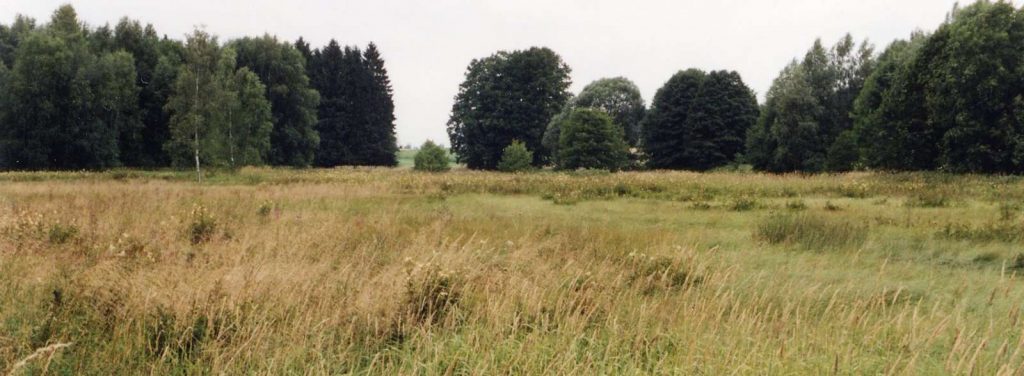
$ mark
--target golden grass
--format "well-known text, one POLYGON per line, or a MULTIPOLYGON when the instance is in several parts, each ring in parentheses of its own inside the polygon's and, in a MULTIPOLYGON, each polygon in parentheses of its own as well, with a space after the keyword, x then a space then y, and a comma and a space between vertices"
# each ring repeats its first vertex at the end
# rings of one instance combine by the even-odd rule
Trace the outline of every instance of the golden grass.
POLYGON ((1023 244, 1015 239, 944 236, 946 226, 981 228, 996 223, 1021 223, 1021 216, 1005 212, 1024 199, 1024 184, 1017 178, 923 174, 807 176, 776 176, 738 173, 502 174, 459 171, 441 175, 398 170, 348 169, 306 171, 251 169, 210 177, 211 185, 197 186, 177 172, 0 173, 0 374, 46 346, 72 342, 76 344, 19 368, 28 373, 138 374, 142 373, 291 374, 995 374, 1011 375, 1024 373, 1024 291, 1015 262, 1023 244), (823 218, 830 225, 801 227, 811 240, 833 227, 865 229, 867 237, 821 253, 817 242, 763 242, 757 229, 775 216, 796 210, 800 218, 823 218))

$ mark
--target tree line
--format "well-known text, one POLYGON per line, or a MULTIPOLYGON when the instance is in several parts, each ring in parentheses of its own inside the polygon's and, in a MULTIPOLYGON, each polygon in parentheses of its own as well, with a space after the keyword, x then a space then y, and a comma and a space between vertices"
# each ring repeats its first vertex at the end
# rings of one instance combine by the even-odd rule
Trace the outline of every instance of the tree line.
POLYGON ((271 36, 247 37, 221 43, 217 37, 197 28, 182 41, 160 36, 153 27, 125 17, 114 26, 90 27, 79 20, 73 7, 66 5, 56 10, 48 23, 39 26, 34 19, 18 15, 11 25, 0 24, 0 170, 68 169, 102 169, 122 166, 143 168, 207 166, 225 168, 258 165, 332 167, 342 165, 397 165, 394 108, 391 85, 379 49, 372 43, 364 49, 340 46, 334 39, 322 48, 313 49, 302 39, 292 43, 271 36))
POLYGON ((451 112, 448 131, 454 155, 472 169, 497 169, 507 146, 520 143, 531 152, 533 167, 624 169, 633 168, 704 170, 744 163, 764 172, 839 172, 860 169, 889 170, 938 170, 954 172, 1024 173, 1024 11, 1005 1, 982 0, 965 7, 956 6, 933 33, 915 32, 907 39, 894 41, 879 55, 868 41, 857 43, 850 34, 828 47, 818 39, 801 59, 795 59, 778 74, 761 105, 736 72, 687 70, 675 74, 656 94, 648 109, 634 84, 625 78, 603 79, 587 85, 577 97, 568 92, 570 69, 554 51, 544 48, 500 52, 470 63, 451 112))

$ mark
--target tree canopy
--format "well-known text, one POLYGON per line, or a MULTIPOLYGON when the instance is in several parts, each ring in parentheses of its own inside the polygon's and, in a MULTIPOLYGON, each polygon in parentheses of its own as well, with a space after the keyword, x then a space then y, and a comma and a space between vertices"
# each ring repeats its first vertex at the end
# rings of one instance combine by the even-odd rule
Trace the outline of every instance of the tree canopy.
POLYGON ((319 94, 310 85, 306 70, 305 58, 291 43, 280 41, 275 37, 268 35, 260 37, 247 37, 233 41, 228 45, 237 52, 237 68, 245 67, 255 73, 266 87, 266 97, 270 101, 274 127, 271 136, 271 149, 268 156, 270 164, 303 167, 312 165, 319 142, 319 136, 316 129, 319 94))
POLYGON ((854 120, 851 115, 856 98, 875 65, 873 47, 865 41, 858 46, 848 34, 832 47, 827 50, 820 40, 816 41, 800 62, 794 61, 785 68, 769 90, 757 124, 748 132, 746 160, 757 169, 776 172, 795 171, 816 172, 826 170, 829 150, 841 152, 843 148, 831 148, 840 135, 853 127, 854 120))
POLYGON ((755 123, 758 111, 756 99, 753 93, 743 82, 738 73, 725 71, 704 72, 696 69, 678 72, 658 91, 643 123, 643 145, 649 159, 648 167, 659 169, 675 169, 706 170, 730 163, 743 152, 746 131, 755 123))
POLYGON ((561 110, 569 98, 570 69, 555 52, 549 49, 535 47, 527 50, 507 52, 501 51, 489 57, 472 61, 467 69, 465 81, 461 85, 447 125, 453 151, 459 160, 472 169, 496 169, 504 148, 516 140, 523 142, 527 148, 534 151, 533 166, 539 166, 548 158, 541 142, 543 135, 553 116, 561 110))
POLYGON ((621 128, 625 140, 629 146, 639 146, 640 124, 646 112, 646 107, 639 89, 631 80, 621 77, 600 79, 591 83, 584 87, 580 94, 570 99, 560 113, 553 117, 544 135, 543 145, 553 156, 557 156, 557 152, 562 123, 576 108, 593 108, 600 109, 612 117, 613 123, 621 128))
POLYGON ((621 169, 628 163, 628 146, 624 140, 622 128, 614 123, 613 119, 602 110, 590 108, 581 108, 573 110, 562 124, 559 142, 559 154, 557 160, 559 168, 570 170, 581 169, 602 169, 614 171, 621 169))
POLYGON ((1024 111, 1024 54, 1024 12, 1005 2, 980 1, 967 7, 954 9, 949 18, 931 35, 916 34, 908 41, 896 41, 880 56, 878 69, 869 79, 857 102, 857 135, 862 159, 868 167, 902 170, 939 169, 957 172, 1024 173, 1024 126, 1021 115, 1024 111))

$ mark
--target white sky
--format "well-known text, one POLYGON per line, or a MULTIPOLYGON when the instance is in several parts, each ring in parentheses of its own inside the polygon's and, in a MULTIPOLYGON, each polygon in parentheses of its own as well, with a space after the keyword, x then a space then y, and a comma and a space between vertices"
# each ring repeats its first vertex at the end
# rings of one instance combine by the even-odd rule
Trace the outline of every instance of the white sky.
POLYGON ((398 141, 402 144, 419 144, 428 138, 448 145, 445 126, 454 96, 469 61, 498 51, 543 46, 553 48, 571 67, 574 93, 594 79, 624 75, 638 84, 648 104, 658 88, 676 71, 688 68, 737 70, 762 99, 773 79, 789 60, 803 54, 817 36, 830 44, 849 31, 858 39, 868 38, 880 49, 896 38, 905 38, 915 29, 933 30, 944 18, 956 0, 451 0, 75 0, 0 0, 0 22, 10 23, 19 12, 45 22, 60 3, 74 4, 81 19, 92 25, 115 22, 124 15, 154 25, 160 33, 179 39, 200 24, 223 40, 266 32, 290 41, 303 36, 314 46, 322 46, 333 37, 343 44, 377 43, 386 61, 395 92, 398 141))

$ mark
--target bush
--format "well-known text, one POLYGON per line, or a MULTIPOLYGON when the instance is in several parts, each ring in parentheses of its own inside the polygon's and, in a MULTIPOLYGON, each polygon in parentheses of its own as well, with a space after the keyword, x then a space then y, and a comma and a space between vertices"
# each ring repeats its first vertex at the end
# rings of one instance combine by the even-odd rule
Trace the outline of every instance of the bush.
POLYGON ((414 170, 420 171, 439 172, 448 171, 450 168, 450 159, 445 149, 428 140, 421 147, 415 156, 414 161, 414 170))
POLYGON ((503 150, 502 158, 498 165, 498 170, 505 172, 520 172, 532 170, 533 153, 527 149, 526 145, 519 141, 514 141, 503 150))
POLYGON ((623 138, 622 129, 614 124, 609 116, 602 111, 591 109, 578 109, 573 111, 567 120, 563 122, 559 142, 558 166, 563 169, 604 169, 614 171, 621 169, 628 164, 628 148, 623 138))
POLYGON ((739 197, 734 200, 729 206, 729 210, 738 212, 749 211, 757 209, 760 205, 756 199, 749 197, 739 197))
POLYGON ((217 228, 217 224, 212 214, 210 214, 206 208, 200 205, 196 205, 193 209, 190 216, 191 220, 187 228, 187 235, 192 244, 196 245, 207 242, 213 238, 217 228))
POLYGON ((760 222, 755 231, 755 237, 770 244, 798 244, 810 249, 821 250, 860 246, 866 241, 869 230, 866 225, 857 224, 824 216, 801 214, 775 214, 769 216, 760 222))
POLYGON ((51 244, 64 244, 71 240, 78 235, 79 231, 77 227, 73 225, 54 224, 50 228, 48 234, 48 239, 51 244))

